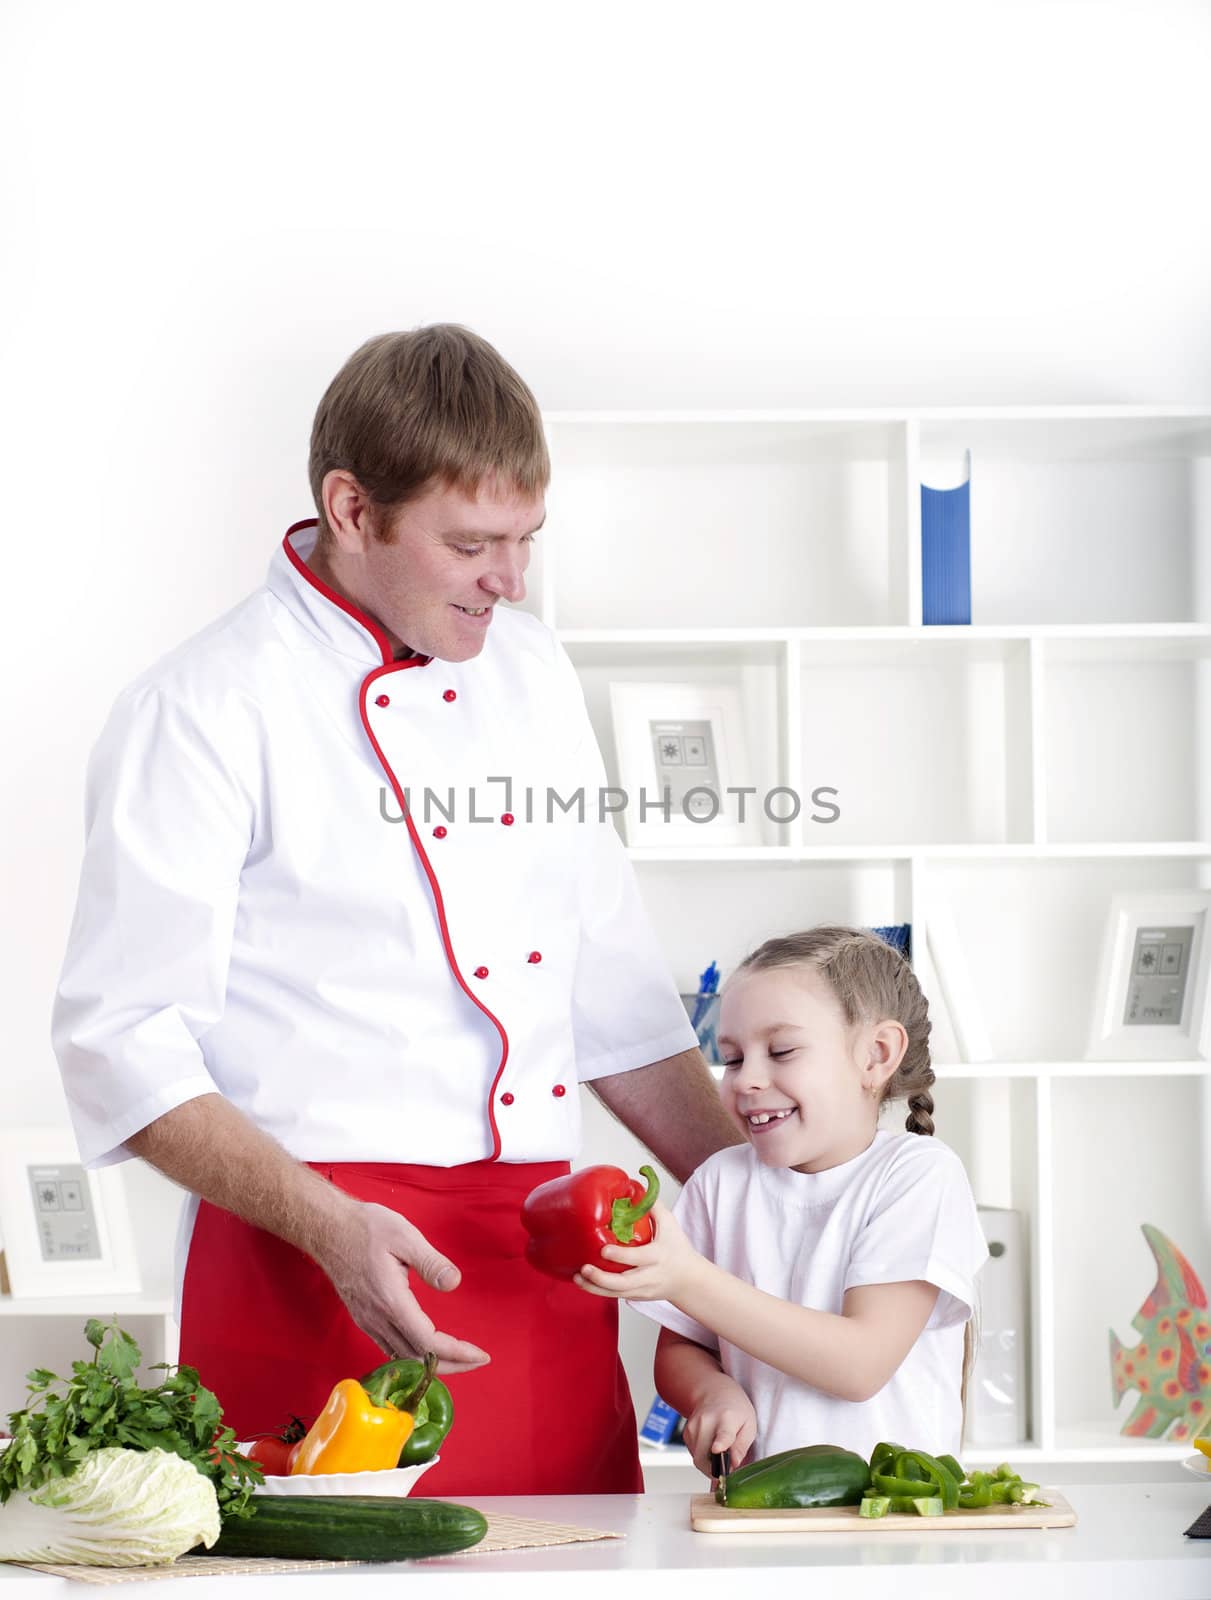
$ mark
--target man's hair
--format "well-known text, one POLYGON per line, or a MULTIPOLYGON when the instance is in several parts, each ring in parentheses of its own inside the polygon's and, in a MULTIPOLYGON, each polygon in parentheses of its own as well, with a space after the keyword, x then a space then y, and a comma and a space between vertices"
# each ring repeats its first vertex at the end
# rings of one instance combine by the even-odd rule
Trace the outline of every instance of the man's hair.
MULTIPOLYGON (((353 353, 333 379, 317 407, 310 443, 309 476, 322 542, 332 538, 323 507, 322 486, 326 473, 341 468, 353 474, 378 512, 390 513, 438 483, 473 494, 490 473, 525 496, 536 496, 548 486, 550 467, 539 408, 531 390, 490 344, 467 329, 451 323, 374 336, 353 353)), ((384 535, 386 516, 379 518, 378 534, 384 535)))

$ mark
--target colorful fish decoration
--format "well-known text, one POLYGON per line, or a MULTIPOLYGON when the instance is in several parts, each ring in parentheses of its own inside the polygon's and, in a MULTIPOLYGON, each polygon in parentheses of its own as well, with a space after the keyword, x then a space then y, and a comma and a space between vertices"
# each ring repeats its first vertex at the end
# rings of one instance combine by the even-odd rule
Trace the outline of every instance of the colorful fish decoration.
POLYGON ((1157 1283, 1131 1322, 1141 1337, 1134 1347, 1124 1347, 1113 1331, 1109 1334, 1114 1402, 1132 1388, 1139 1394, 1138 1402, 1120 1430, 1123 1435, 1153 1438, 1166 1437, 1174 1441, 1190 1439, 1203 1426, 1211 1406, 1211 1319, 1203 1286, 1180 1250, 1154 1226, 1144 1223, 1141 1228, 1158 1267, 1157 1283))

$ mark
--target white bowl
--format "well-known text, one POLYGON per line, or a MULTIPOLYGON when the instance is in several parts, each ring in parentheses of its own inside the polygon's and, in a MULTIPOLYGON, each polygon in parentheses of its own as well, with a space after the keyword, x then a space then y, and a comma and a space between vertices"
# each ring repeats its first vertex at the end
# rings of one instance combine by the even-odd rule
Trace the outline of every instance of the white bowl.
POLYGON ((1184 1468, 1199 1477, 1206 1477, 1211 1474, 1211 1460, 1199 1452, 1182 1459, 1181 1464, 1184 1468))
MULTIPOLYGON (((295 1474, 284 1476, 265 1475, 264 1484, 254 1487, 253 1494, 330 1496, 341 1495, 397 1498, 407 1496, 418 1479, 441 1458, 436 1454, 428 1461, 405 1468, 385 1469, 329 1474, 295 1474)), ((243 1453, 246 1447, 240 1444, 239 1448, 243 1453)))

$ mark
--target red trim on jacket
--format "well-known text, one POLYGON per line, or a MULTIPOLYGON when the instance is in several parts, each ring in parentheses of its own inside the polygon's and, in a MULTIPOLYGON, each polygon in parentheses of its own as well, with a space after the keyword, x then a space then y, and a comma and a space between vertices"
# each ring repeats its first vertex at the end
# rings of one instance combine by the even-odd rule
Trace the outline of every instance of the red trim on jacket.
MULTIPOLYGON (((296 522, 287 531, 283 541, 283 547, 288 558, 298 573, 325 598, 348 615, 373 637, 381 653, 384 664, 393 663, 393 652, 388 638, 382 626, 321 580, 296 553, 290 542, 292 535, 306 528, 319 526, 317 517, 296 522)), ((418 658, 408 664, 427 662, 430 658, 418 658)))
POLYGON ((429 882, 448 964, 463 992, 497 1029, 502 1045, 501 1058, 489 1091, 487 1109, 493 1144, 491 1160, 499 1160, 502 1144, 494 1110, 495 1093, 508 1061, 509 1043, 503 1024, 472 991, 461 974, 452 947, 443 899, 436 875, 421 843, 400 785, 370 726, 366 710, 367 693, 376 679, 394 672, 429 664, 431 657, 417 656, 395 662, 389 639, 381 626, 316 576, 289 543, 292 536, 305 528, 318 526, 318 519, 310 518, 295 523, 287 531, 283 543, 287 557, 303 579, 370 633, 381 650, 383 665, 371 671, 363 681, 359 692, 359 712, 363 726, 378 759, 388 778, 406 824, 411 842, 429 882))
POLYGON ((448 964, 460 988, 495 1027, 501 1038, 501 1058, 488 1093, 487 1111, 493 1142, 491 1160, 499 1160, 502 1144, 494 1110, 495 1093, 508 1059, 509 1043, 504 1025, 471 990, 460 971, 452 946, 442 893, 435 873, 419 837, 402 789, 371 728, 366 709, 369 690, 378 679, 397 671, 421 664, 422 657, 400 662, 393 662, 373 670, 362 682, 359 698, 359 710, 363 726, 382 767, 388 778, 406 824, 410 839, 430 885, 448 964))

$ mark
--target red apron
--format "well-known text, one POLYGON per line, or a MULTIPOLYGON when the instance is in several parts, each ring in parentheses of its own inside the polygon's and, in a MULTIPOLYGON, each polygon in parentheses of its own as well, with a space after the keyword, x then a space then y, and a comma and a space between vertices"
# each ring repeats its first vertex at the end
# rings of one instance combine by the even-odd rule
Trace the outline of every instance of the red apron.
MULTIPOLYGON (((377 1202, 404 1215, 463 1272, 459 1289, 443 1295, 410 1274, 410 1288, 438 1328, 478 1344, 493 1357, 488 1366, 447 1377, 456 1411, 453 1427, 417 1490, 425 1496, 642 1492, 634 1412, 617 1347, 617 1304, 542 1275, 523 1259, 526 1236, 518 1212, 532 1186, 569 1171, 568 1163, 514 1164, 484 1161, 448 1168, 360 1163, 309 1164, 358 1200, 377 1202)), ((386 1357, 354 1323, 319 1266, 292 1246, 203 1200, 192 1235, 183 1285, 180 1356, 216 1394, 238 1440, 275 1430, 293 1414, 313 1420, 341 1378, 363 1376, 386 1357)))

